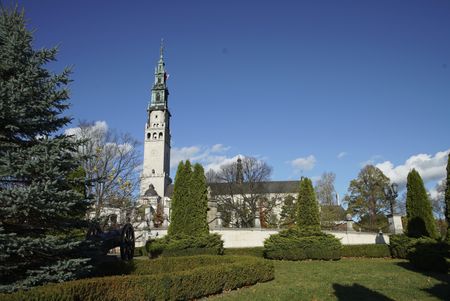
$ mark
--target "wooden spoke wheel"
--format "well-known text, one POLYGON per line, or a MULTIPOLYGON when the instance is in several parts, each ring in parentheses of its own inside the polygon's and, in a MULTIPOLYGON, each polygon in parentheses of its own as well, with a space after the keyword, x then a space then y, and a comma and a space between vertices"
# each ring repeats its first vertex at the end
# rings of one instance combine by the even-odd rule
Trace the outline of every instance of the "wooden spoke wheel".
POLYGON ((121 258, 123 260, 130 260, 133 258, 135 246, 135 239, 134 230, 132 225, 128 223, 123 228, 121 234, 120 248, 121 258))

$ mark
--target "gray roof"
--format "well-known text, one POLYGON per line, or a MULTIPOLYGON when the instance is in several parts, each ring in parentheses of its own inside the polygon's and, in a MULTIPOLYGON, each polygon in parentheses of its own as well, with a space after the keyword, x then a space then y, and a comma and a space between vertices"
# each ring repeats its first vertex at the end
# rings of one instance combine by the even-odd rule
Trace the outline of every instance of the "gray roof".
MULTIPOLYGON (((298 193, 299 187, 299 181, 269 181, 265 182, 236 184, 238 183, 208 183, 209 188, 210 186, 212 196, 219 195, 225 195, 230 194, 231 190, 234 194, 241 193, 248 193, 252 191, 259 194, 266 193, 298 193), (256 185, 252 188, 250 184, 256 185)), ((168 186, 166 193, 166 197, 172 197, 174 184, 168 186)))

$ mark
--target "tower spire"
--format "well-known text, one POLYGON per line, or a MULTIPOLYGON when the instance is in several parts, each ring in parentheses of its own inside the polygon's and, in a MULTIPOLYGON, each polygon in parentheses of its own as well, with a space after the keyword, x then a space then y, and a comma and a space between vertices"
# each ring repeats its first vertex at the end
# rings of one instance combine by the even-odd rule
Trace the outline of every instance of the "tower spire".
POLYGON ((160 47, 160 60, 164 59, 163 58, 164 50, 164 40, 165 39, 161 38, 160 47))

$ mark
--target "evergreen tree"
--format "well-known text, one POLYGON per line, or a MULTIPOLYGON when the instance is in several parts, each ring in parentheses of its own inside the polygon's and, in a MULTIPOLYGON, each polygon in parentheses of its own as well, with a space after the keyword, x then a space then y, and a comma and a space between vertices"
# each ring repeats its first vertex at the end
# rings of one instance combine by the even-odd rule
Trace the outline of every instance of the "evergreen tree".
POLYGON ((192 216, 190 223, 190 225, 187 225, 189 230, 191 231, 190 235, 194 235, 209 234, 209 228, 207 220, 208 202, 207 187, 205 175, 202 165, 195 163, 190 186, 191 190, 190 196, 191 196, 188 213, 192 216))
POLYGON ((57 51, 55 48, 35 51, 32 47, 32 33, 27 30, 23 12, 13 9, 0 8, 0 208, 0 291, 11 291, 22 288, 26 288, 46 282, 57 282, 72 279, 85 270, 88 259, 81 257, 79 250, 82 242, 78 236, 81 220, 90 204, 85 198, 83 186, 84 174, 79 168, 80 164, 74 155, 78 146, 70 137, 54 134, 71 121, 69 118, 60 115, 68 108, 68 91, 65 87, 69 80, 70 71, 66 69, 60 74, 53 74, 45 69, 45 64, 55 60, 57 51))
POLYGON ((296 203, 294 202, 295 198, 289 195, 285 197, 283 205, 281 209, 280 218, 280 225, 283 227, 289 227, 295 225, 296 215, 296 203))
POLYGON ((427 193, 425 189, 423 181, 419 173, 414 169, 408 174, 407 181, 407 186, 406 207, 408 224, 407 225, 408 236, 413 237, 429 236, 427 237, 437 238, 437 232, 434 218, 432 212, 431 202, 429 201, 427 193))
POLYGON ((169 225, 168 231, 168 235, 173 235, 177 233, 181 233, 183 230, 183 226, 184 226, 182 221, 184 213, 183 212, 183 201, 187 196, 187 189, 188 187, 186 181, 185 165, 183 161, 180 161, 177 170, 174 183, 174 189, 171 202, 171 221, 169 225))
POLYGON ((320 227, 320 222, 319 209, 311 179, 305 177, 300 180, 300 187, 297 202, 297 226, 301 228, 308 227, 320 227))
POLYGON ((205 177, 203 167, 199 164, 195 164, 193 168, 188 159, 185 163, 181 162, 179 164, 175 180, 172 202, 171 222, 168 231, 168 235, 179 235, 196 236, 209 233, 209 229, 207 221, 207 213, 208 207, 206 178, 205 177))
POLYGON ((447 173, 446 183, 445 190, 445 216, 447 224, 447 228, 446 239, 449 244, 450 242, 450 154, 449 152, 448 158, 447 169, 446 167, 447 173))

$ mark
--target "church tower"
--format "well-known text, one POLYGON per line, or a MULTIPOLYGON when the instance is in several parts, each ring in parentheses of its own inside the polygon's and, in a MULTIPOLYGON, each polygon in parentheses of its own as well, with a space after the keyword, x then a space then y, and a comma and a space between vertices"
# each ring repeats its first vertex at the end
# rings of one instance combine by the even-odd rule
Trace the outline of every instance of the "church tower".
POLYGON ((144 149, 144 155, 143 170, 141 178, 140 195, 142 196, 150 190, 157 193, 158 196, 164 199, 167 187, 172 182, 169 176, 170 166, 170 138, 170 114, 168 106, 168 99, 169 93, 167 85, 167 77, 163 55, 163 45, 161 41, 160 57, 155 70, 155 77, 153 87, 151 91, 151 99, 147 109, 147 121, 145 126, 144 149))

